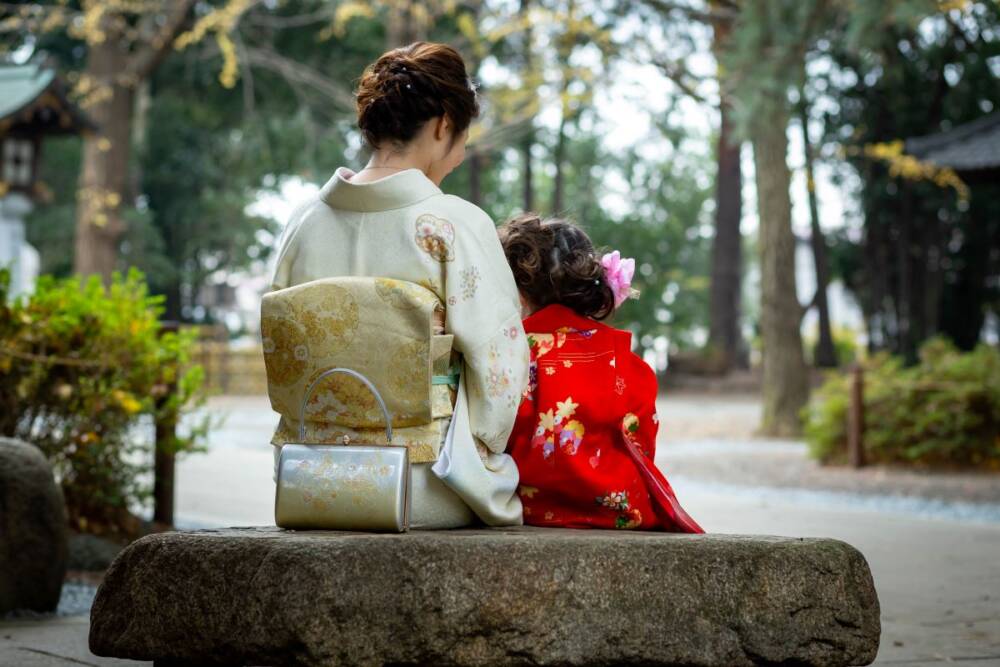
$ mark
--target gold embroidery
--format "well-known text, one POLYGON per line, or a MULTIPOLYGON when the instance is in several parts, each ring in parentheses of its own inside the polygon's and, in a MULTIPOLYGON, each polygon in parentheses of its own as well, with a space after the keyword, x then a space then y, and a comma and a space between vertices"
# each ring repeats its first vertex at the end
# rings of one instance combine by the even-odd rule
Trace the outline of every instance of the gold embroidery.
POLYGON ((426 304, 434 295, 415 288, 413 283, 398 280, 383 278, 375 278, 375 285, 376 292, 381 300, 394 308, 402 310, 413 310, 426 304))
POLYGON ((453 247, 455 236, 455 231, 453 226, 449 221, 430 214, 423 214, 417 218, 415 240, 418 246, 439 262, 453 261, 455 257, 453 247))
POLYGON ((307 368, 306 359, 302 357, 301 350, 306 344, 306 332, 292 320, 281 318, 263 318, 262 323, 262 331, 264 339, 265 365, 269 380, 281 386, 292 385, 307 368))

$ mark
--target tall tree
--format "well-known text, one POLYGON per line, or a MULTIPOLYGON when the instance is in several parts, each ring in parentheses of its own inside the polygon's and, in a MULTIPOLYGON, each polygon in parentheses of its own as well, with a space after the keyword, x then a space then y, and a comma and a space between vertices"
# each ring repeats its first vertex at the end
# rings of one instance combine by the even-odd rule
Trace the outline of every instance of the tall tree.
POLYGON ((95 88, 87 112, 99 130, 84 136, 82 165, 78 191, 74 270, 81 274, 99 274, 107 280, 117 267, 119 243, 126 229, 123 212, 131 197, 129 166, 137 88, 152 74, 171 48, 195 0, 179 0, 140 17, 138 32, 134 37, 125 12, 110 10, 105 4, 92 0, 83 3, 84 21, 93 21, 93 27, 84 34, 89 53, 82 78, 95 88))
POLYGON ((731 75, 729 79, 740 116, 740 126, 754 147, 760 223, 761 299, 761 331, 764 373, 762 433, 773 435, 793 435, 799 432, 799 411, 808 399, 809 384, 800 336, 801 316, 805 311, 798 302, 795 287, 795 258, 789 192, 790 174, 787 162, 787 129, 792 110, 788 93, 802 84, 808 55, 824 37, 845 42, 851 50, 859 50, 889 25, 912 21, 938 8, 932 0, 892 0, 882 3, 855 3, 844 0, 747 0, 741 4, 733 38, 723 61, 731 75))
POLYGON ((144 85, 174 48, 181 48, 213 33, 225 62, 219 79, 228 87, 234 84, 235 57, 228 33, 246 10, 259 0, 229 0, 222 6, 207 5, 202 15, 189 26, 194 0, 150 0, 140 3, 123 0, 81 0, 78 4, 58 0, 18 7, 4 3, 0 8, 4 32, 11 34, 16 43, 36 45, 55 34, 82 43, 85 54, 75 92, 98 130, 85 136, 77 197, 74 268, 78 273, 99 275, 107 279, 118 266, 119 245, 126 230, 125 212, 131 208, 136 194, 130 166, 137 91, 144 85))
POLYGON ((813 300, 818 316, 818 338, 813 356, 815 365, 819 367, 834 368, 839 364, 833 340, 828 299, 829 271, 826 239, 820 225, 814 168, 814 157, 815 149, 809 133, 809 107, 805 86, 800 89, 799 112, 799 123, 802 134, 805 172, 811 231, 810 242, 813 255, 816 279, 816 292, 813 300))
MULTIPOLYGON (((726 87, 722 82, 724 71, 720 64, 717 68, 720 83, 719 108, 719 131, 717 151, 715 230, 712 247, 711 282, 709 308, 709 346, 723 353, 725 368, 748 366, 749 360, 741 329, 741 309, 743 262, 742 234, 740 228, 742 217, 742 194, 741 141, 732 129, 732 104, 726 87)), ((713 18, 713 51, 717 58, 725 51, 732 28, 732 19, 722 16, 713 18)), ((716 0, 710 5, 717 11, 721 10, 723 3, 716 0)))

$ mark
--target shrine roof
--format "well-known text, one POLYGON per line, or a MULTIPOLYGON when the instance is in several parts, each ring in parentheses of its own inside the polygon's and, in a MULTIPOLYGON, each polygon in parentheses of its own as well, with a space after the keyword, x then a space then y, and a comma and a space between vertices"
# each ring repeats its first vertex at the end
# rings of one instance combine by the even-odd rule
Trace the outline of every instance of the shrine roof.
POLYGON ((58 133, 77 132, 92 125, 80 110, 68 100, 61 80, 53 69, 34 63, 17 65, 0 64, 0 132, 16 127, 30 127, 46 133, 58 133))
POLYGON ((995 112, 970 122, 956 126, 946 131, 926 136, 906 139, 906 152, 922 160, 944 167, 949 167, 957 171, 974 171, 1000 168, 1000 112, 995 112))

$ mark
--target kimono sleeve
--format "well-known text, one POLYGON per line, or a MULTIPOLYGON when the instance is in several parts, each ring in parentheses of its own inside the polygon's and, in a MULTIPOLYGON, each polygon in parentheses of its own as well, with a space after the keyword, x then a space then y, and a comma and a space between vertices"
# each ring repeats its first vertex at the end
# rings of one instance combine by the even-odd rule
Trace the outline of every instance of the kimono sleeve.
POLYGON ((492 221, 482 210, 460 199, 446 196, 462 218, 454 220, 453 253, 438 247, 443 269, 443 289, 446 302, 446 330, 454 336, 454 346, 464 357, 464 382, 466 386, 473 435, 492 452, 500 453, 505 450, 527 379, 528 369, 528 347, 521 320, 520 303, 515 283, 492 221))
POLYGON ((296 208, 289 217, 277 245, 276 257, 273 267, 270 287, 272 291, 283 289, 292 285, 291 269, 298 253, 297 237, 306 213, 311 207, 311 201, 296 208))
POLYGON ((627 348, 624 353, 620 352, 616 354, 619 374, 617 379, 624 383, 623 395, 624 399, 625 427, 631 432, 644 455, 651 460, 655 460, 656 442, 659 425, 656 404, 658 392, 658 383, 655 373, 651 367, 627 348))

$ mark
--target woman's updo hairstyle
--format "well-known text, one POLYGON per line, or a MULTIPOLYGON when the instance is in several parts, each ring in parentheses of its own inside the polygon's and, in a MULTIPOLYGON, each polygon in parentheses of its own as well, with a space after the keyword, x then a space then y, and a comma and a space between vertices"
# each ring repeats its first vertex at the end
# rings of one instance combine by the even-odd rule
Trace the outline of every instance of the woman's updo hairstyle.
POLYGON ((599 320, 606 318, 615 310, 614 293, 605 278, 602 264, 590 239, 580 227, 570 221, 554 218, 543 220, 535 213, 524 213, 505 222, 499 229, 499 236, 518 288, 531 305, 539 309, 552 304, 561 304, 584 316, 599 320))
POLYGON ((356 96, 358 124, 366 143, 373 148, 380 148, 385 141, 400 146, 410 141, 428 120, 447 115, 454 127, 453 139, 468 128, 473 118, 478 117, 479 109, 475 88, 468 77, 463 59, 455 49, 445 44, 417 42, 387 52, 366 69, 360 81, 356 96))

